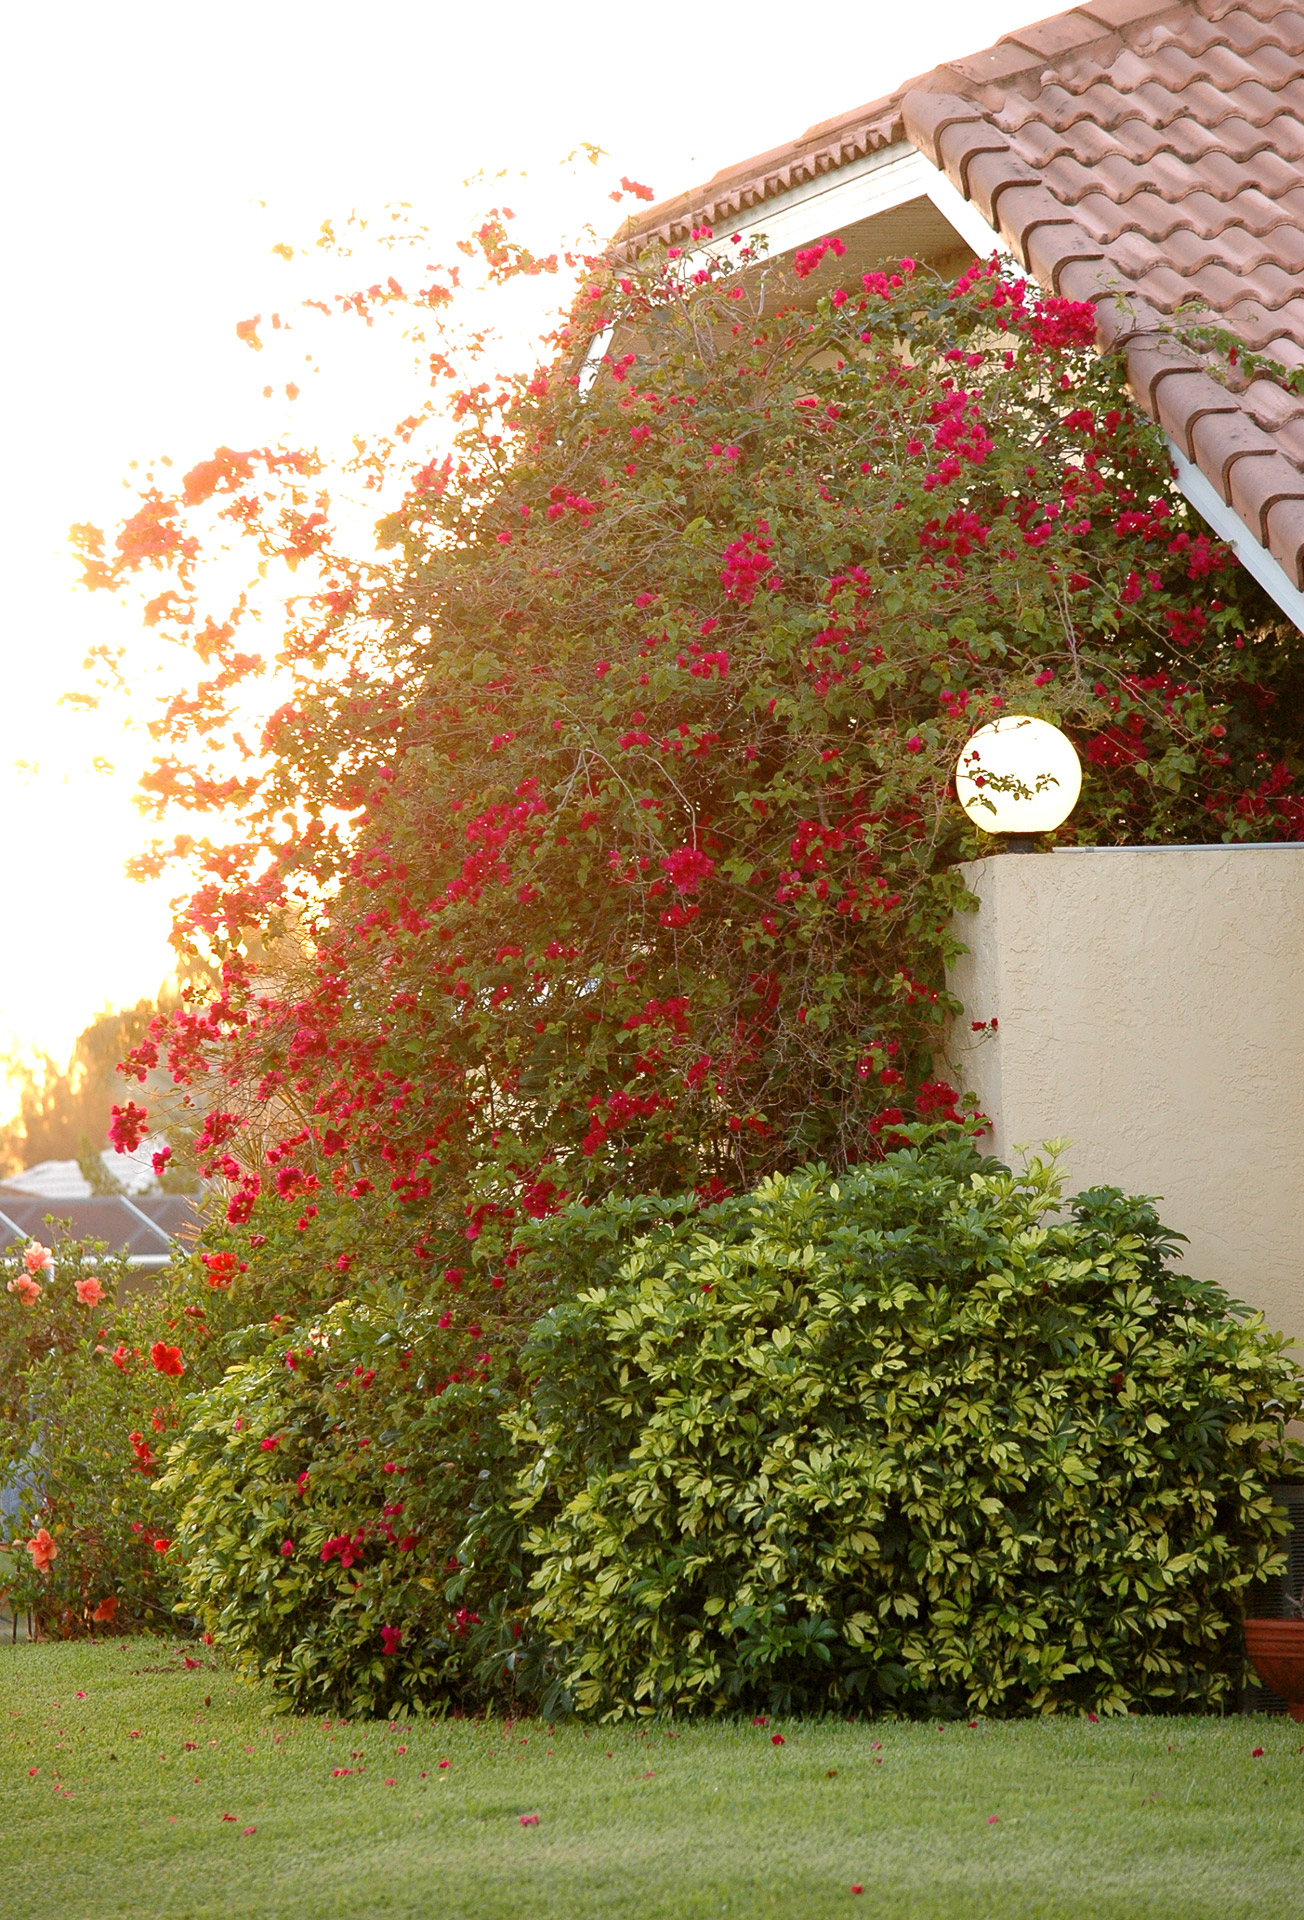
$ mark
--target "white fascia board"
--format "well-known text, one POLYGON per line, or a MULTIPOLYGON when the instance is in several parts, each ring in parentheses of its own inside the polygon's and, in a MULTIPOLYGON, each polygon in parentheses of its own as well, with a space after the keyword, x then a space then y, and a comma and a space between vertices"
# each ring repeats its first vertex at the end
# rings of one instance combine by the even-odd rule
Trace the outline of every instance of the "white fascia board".
POLYGON ((1291 581, 1280 564, 1251 533, 1235 510, 1226 503, 1203 471, 1187 458, 1173 439, 1165 435, 1180 490, 1217 536, 1232 548, 1239 560, 1298 629, 1304 632, 1304 595, 1291 581))
POLYGON ((1013 262, 1013 257, 1001 235, 991 227, 975 206, 961 194, 944 172, 934 167, 920 154, 919 159, 927 175, 926 194, 937 210, 981 259, 986 260, 995 252, 1005 261, 1013 262))

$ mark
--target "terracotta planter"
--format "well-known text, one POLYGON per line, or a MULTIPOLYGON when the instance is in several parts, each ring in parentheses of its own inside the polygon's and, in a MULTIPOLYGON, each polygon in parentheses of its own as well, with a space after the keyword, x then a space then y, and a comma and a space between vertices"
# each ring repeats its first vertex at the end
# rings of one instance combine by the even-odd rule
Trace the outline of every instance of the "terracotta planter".
POLYGON ((1260 1618, 1252 1618, 1245 1621, 1246 1649, 1263 1684, 1285 1699, 1291 1716, 1295 1721, 1304 1722, 1304 1620, 1260 1618))

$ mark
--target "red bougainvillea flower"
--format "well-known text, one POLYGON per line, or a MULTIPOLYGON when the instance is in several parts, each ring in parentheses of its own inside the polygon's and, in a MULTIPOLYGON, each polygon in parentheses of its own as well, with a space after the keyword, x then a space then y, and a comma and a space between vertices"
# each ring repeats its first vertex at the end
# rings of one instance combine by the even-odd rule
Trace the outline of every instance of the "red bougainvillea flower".
POLYGON ((172 1543, 171 1540, 165 1537, 158 1537, 153 1540, 152 1544, 155 1552, 161 1554, 165 1553, 169 1550, 172 1543))
POLYGON ((54 1274, 54 1261, 52 1251, 37 1241, 32 1241, 24 1250, 23 1258, 24 1266, 28 1274, 34 1277, 39 1273, 54 1274))
POLYGON ((695 847, 685 847, 676 850, 661 860, 661 867, 670 877, 675 890, 684 894, 696 893, 715 871, 714 861, 695 847))
POLYGON ((109 1139, 119 1154, 133 1152, 145 1136, 148 1125, 148 1111, 129 1100, 123 1107, 113 1105, 109 1139))
POLYGON ((39 1299, 43 1290, 34 1280, 24 1274, 16 1277, 8 1282, 8 1291, 17 1294, 26 1305, 33 1305, 39 1299))
POLYGON ((59 1549, 56 1543, 45 1527, 41 1527, 33 1538, 25 1543, 35 1569, 42 1574, 48 1573, 52 1562, 58 1555, 59 1549))
POLYGON ((182 1358, 180 1347, 170 1345, 158 1340, 151 1346, 150 1353, 151 1360, 156 1370, 171 1377, 178 1377, 185 1372, 185 1365, 182 1358))
POLYGON ((391 1626, 382 1626, 380 1630, 383 1650, 386 1655, 393 1655, 399 1650, 403 1636, 403 1629, 391 1626))
POLYGON ((98 1306, 106 1297, 104 1289, 97 1277, 92 1275, 77 1281, 75 1285, 76 1296, 80 1304, 91 1307, 98 1306))
POLYGON ((113 1624, 118 1605, 117 1595, 109 1595, 99 1602, 90 1616, 93 1623, 100 1624, 113 1624))

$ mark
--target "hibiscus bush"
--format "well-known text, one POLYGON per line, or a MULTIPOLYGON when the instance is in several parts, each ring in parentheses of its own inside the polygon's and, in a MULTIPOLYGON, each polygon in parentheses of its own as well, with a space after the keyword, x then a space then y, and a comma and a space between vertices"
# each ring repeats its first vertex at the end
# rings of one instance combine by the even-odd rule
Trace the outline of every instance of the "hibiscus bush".
POLYGON ((508 1423, 521 1454, 514 1511, 526 1526, 535 1629, 550 1642, 558 1674, 553 1698, 602 1717, 662 1711, 888 1709, 910 1712, 1226 1707, 1240 1677, 1239 1613, 1246 1586, 1281 1555, 1267 1484, 1299 1450, 1279 1451, 1282 1424, 1304 1405, 1304 1378, 1259 1318, 1169 1265, 1175 1247, 1149 1203, 1101 1188, 1062 1204, 1053 1166, 1039 1162, 1015 1176, 961 1143, 904 1152, 833 1178, 822 1168, 769 1179, 692 1229, 657 1228, 637 1239, 615 1277, 548 1312, 530 1335, 520 1361, 530 1389, 508 1423))
POLYGON ((0 1485, 5 1489, 3 1526, 10 1540, 1 1580, 10 1610, 26 1613, 37 1633, 77 1634, 99 1627, 168 1626, 175 1601, 169 1504, 157 1496, 159 1462, 176 1434, 189 1381, 181 1342, 193 1356, 205 1343, 201 1315, 186 1316, 164 1292, 142 1287, 123 1259, 58 1233, 51 1248, 34 1242, 0 1256, 0 1485))

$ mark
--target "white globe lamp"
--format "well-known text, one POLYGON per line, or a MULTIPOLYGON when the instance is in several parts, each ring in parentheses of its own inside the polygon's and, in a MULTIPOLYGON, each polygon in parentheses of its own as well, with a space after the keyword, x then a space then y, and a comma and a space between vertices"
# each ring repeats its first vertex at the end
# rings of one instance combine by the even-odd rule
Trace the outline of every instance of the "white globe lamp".
POLYGON ((1008 851, 1033 851, 1033 836, 1054 830, 1069 816, 1081 792, 1081 766, 1072 742, 1053 724, 1028 715, 1007 714, 982 727, 966 743, 956 767, 956 793, 969 819, 986 833, 1003 836, 1008 851))

